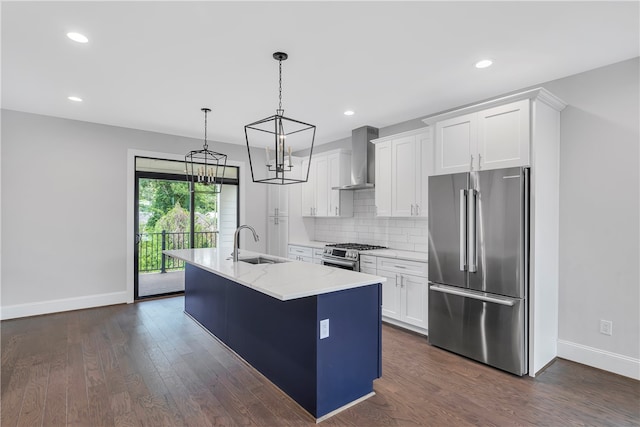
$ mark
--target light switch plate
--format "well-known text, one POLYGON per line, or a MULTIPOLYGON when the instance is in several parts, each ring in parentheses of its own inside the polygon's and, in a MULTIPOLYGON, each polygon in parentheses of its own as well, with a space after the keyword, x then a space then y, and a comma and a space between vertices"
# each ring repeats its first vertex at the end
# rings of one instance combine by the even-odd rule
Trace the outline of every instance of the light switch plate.
POLYGON ((320 321, 320 339, 324 339, 329 337, 329 319, 324 319, 320 321))

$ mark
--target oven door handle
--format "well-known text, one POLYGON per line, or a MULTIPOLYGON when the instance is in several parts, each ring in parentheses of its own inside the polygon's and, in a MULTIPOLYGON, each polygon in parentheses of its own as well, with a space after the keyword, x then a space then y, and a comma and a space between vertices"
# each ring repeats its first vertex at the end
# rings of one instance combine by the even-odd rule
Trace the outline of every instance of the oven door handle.
POLYGON ((326 258, 322 257, 321 260, 322 264, 325 265, 325 263, 340 265, 349 267, 353 267, 357 264, 355 262, 347 261, 340 260, 331 258, 326 258))

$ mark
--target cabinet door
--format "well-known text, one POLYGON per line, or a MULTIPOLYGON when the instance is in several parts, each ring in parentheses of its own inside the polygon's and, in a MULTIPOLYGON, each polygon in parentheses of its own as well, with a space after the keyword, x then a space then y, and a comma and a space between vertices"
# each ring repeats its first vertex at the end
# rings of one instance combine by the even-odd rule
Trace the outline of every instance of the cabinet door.
POLYGON ((432 174, 433 154, 433 145, 430 131, 416 136, 416 158, 418 161, 416 179, 417 177, 414 215, 420 217, 428 217, 428 177, 432 174))
POLYGON ((416 195, 416 184, 419 180, 418 166, 420 159, 416 157, 416 136, 410 136, 397 139, 392 141, 392 179, 391 204, 392 216, 410 216, 414 215, 416 195))
POLYGON ((467 172, 478 167, 473 163, 477 162, 477 115, 478 114, 474 113, 437 122, 435 127, 434 174, 438 175, 463 172, 467 172))
POLYGON ((267 242, 267 253, 275 256, 284 257, 288 257, 288 217, 268 217, 267 242))
POLYGON ((428 323, 428 281, 426 277, 422 277, 409 275, 401 275, 401 283, 400 287, 402 292, 401 299, 402 308, 401 309, 401 320, 412 325, 427 329, 428 323))
POLYGON ((478 157, 480 170, 485 170, 529 165, 530 141, 529 123, 530 101, 528 99, 478 112, 478 157))
POLYGON ((401 291, 399 283, 399 274, 391 273, 377 270, 377 275, 382 276, 387 278, 387 281, 382 283, 382 315, 394 319, 400 319, 400 313, 401 291))
POLYGON ((375 203, 377 216, 391 216, 392 173, 392 156, 391 152, 392 146, 392 141, 385 141, 375 145, 375 203))
MULTIPOLYGON (((317 162, 311 160, 311 165, 309 169, 308 177, 308 181, 302 185, 302 209, 301 207, 302 216, 313 216, 315 208, 316 186, 316 166, 317 162)), ((303 170, 306 170, 308 164, 308 160, 303 161, 303 170)))
POLYGON ((311 161, 316 163, 315 168, 316 188, 315 201, 315 216, 328 216, 329 198, 329 186, 328 163, 328 157, 323 156, 311 161))
POLYGON ((341 186, 341 161, 340 154, 334 154, 329 156, 328 157, 328 181, 329 185, 328 189, 329 195, 329 202, 327 216, 340 216, 340 190, 335 190, 332 188, 341 186))
POLYGON ((288 216, 288 204, 289 199, 288 194, 289 190, 289 186, 283 185, 268 185, 267 191, 268 203, 268 216, 288 216))

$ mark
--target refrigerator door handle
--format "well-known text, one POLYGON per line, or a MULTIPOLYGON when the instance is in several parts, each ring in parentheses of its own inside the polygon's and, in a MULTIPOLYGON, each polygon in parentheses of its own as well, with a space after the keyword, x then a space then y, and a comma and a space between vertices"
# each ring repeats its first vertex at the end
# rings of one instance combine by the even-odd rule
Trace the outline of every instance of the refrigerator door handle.
POLYGON ((460 209, 460 217, 459 222, 460 226, 459 235, 459 257, 460 263, 459 267, 460 271, 466 271, 466 249, 467 245, 466 236, 467 211, 466 200, 466 189, 460 189, 459 197, 460 209))
POLYGON ((476 230, 476 190, 472 189, 468 189, 468 210, 467 219, 468 223, 467 228, 468 238, 467 236, 468 252, 468 272, 477 272, 476 230))
POLYGON ((514 306, 515 302, 513 299, 494 297, 458 289, 441 285, 433 284, 430 286, 430 290, 443 293, 455 295, 478 300, 485 302, 494 303, 507 306, 514 306))

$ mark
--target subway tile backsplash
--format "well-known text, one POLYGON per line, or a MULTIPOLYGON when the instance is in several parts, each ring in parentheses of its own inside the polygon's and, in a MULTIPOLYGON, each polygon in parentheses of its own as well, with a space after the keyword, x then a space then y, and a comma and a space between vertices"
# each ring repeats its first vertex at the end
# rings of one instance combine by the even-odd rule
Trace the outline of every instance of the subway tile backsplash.
POLYGON ((354 216, 350 218, 315 218, 315 240, 319 241, 342 242, 355 242, 385 246, 393 249, 423 252, 428 252, 428 223, 426 218, 376 218, 375 213, 375 198, 373 189, 355 190, 354 199, 354 216))

